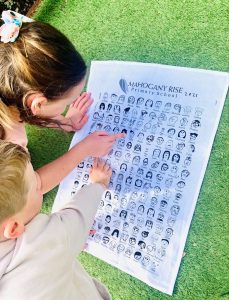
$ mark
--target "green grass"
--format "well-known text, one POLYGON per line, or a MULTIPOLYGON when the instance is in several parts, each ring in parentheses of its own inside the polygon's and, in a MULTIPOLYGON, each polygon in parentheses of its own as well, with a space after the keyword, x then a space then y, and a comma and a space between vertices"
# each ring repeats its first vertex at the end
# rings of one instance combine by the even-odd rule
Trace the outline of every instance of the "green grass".
MULTIPOLYGON (((92 60, 123 60, 149 62, 208 69, 223 71, 228 71, 228 55, 229 51, 228 38, 228 1, 224 0, 176 0, 127 1, 123 0, 116 1, 94 0, 89 1, 63 0, 43 0, 35 16, 36 19, 50 23, 62 31, 71 39, 88 63, 92 60)), ((179 300, 207 300, 229 299, 228 269, 229 265, 229 255, 228 251, 229 239, 228 202, 229 188, 228 184, 229 166, 229 141, 228 137, 229 127, 229 106, 227 101, 225 105, 200 194, 185 247, 186 254, 182 261, 175 287, 173 298, 179 300)), ((130 276, 83 252, 79 258, 89 273, 98 278, 108 286, 114 300, 134 300, 169 299, 170 297, 161 293, 130 276)), ((67 150, 71 139, 71 135, 49 129, 39 129, 28 126, 29 146, 34 166, 38 167, 54 159, 67 150)), ((49 213, 57 188, 46 195, 42 210, 49 213)))

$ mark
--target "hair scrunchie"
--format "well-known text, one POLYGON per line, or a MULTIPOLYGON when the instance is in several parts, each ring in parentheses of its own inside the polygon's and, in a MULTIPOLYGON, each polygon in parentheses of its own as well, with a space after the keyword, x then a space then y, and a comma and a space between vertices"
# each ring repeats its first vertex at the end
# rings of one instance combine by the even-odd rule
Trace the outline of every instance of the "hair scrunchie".
POLYGON ((32 22, 33 20, 27 17, 15 12, 9 10, 7 11, 3 11, 2 14, 2 18, 1 18, 4 22, 4 23, 0 28, 0 32, 1 42, 6 43, 11 42, 15 42, 19 34, 20 29, 22 25, 22 23, 28 22, 32 22))

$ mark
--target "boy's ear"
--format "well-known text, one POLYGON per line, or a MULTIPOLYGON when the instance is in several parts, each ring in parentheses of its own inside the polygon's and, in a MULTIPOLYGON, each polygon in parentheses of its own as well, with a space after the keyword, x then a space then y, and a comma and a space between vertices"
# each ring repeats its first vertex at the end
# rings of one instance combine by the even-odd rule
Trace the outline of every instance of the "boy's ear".
POLYGON ((41 111, 43 107, 47 102, 47 99, 43 94, 39 93, 35 93, 30 95, 29 95, 27 99, 26 100, 26 104, 31 110, 33 114, 34 115, 38 115, 41 111))
POLYGON ((5 238, 9 239, 13 239, 17 238, 24 232, 25 228, 24 224, 14 219, 9 219, 4 225, 4 230, 3 234, 5 238))

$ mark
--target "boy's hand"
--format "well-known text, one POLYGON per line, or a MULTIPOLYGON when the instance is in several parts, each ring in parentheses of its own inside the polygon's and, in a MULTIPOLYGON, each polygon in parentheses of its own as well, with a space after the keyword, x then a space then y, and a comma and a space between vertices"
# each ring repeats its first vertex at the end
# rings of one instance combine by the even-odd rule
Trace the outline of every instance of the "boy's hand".
POLYGON ((104 131, 96 131, 88 136, 80 142, 82 148, 84 153, 84 156, 88 156, 99 157, 104 156, 110 152, 114 143, 115 143, 116 139, 123 138, 125 137, 125 133, 111 134, 111 135, 104 131))
POLYGON ((91 94, 85 92, 80 96, 71 104, 65 117, 69 120, 73 130, 78 130, 82 128, 85 125, 89 118, 87 114, 86 114, 89 108, 93 102, 93 99, 91 98, 91 94))
POLYGON ((108 164, 103 160, 96 158, 95 157, 93 164, 92 168, 91 168, 89 177, 92 182, 94 183, 98 183, 102 184, 107 188, 109 184, 110 179, 112 174, 112 170, 108 164))

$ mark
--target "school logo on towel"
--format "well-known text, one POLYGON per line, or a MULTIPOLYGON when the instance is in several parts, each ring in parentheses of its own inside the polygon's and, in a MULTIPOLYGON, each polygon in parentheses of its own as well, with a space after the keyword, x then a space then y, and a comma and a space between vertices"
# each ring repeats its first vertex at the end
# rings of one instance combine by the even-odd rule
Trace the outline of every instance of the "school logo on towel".
POLYGON ((120 79, 119 82, 120 87, 125 94, 128 92, 128 85, 126 80, 124 79, 120 79))

